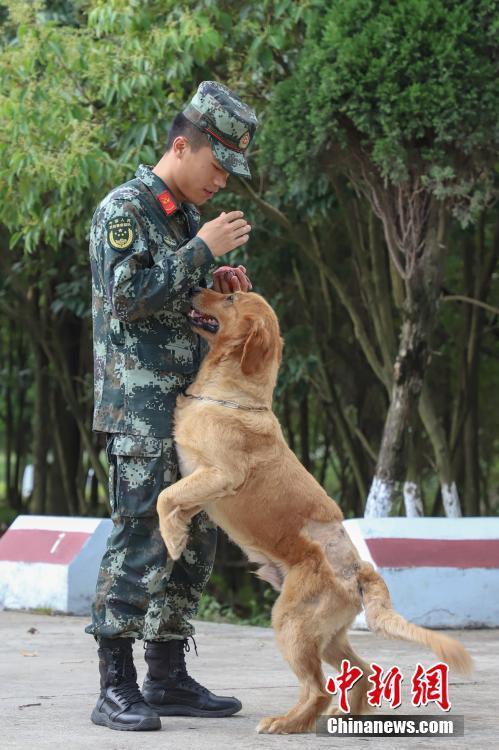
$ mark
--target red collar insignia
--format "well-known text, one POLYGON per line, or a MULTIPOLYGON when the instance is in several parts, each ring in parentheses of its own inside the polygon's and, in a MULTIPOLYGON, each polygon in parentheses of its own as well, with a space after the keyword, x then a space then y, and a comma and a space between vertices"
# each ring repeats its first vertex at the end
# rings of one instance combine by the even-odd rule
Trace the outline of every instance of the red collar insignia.
POLYGON ((178 207, 175 200, 169 190, 165 190, 165 191, 158 195, 157 198, 161 205, 164 211, 168 216, 175 212, 178 207))

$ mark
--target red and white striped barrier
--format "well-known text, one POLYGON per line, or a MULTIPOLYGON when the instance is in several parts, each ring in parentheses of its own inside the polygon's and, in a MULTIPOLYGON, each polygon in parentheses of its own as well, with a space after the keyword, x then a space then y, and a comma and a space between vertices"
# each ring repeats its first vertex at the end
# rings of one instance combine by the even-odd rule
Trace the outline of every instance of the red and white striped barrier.
MULTIPOLYGON (((343 522, 362 559, 372 563, 383 577, 389 589, 395 609, 410 621, 424 626, 438 628, 499 627, 499 517, 447 518, 397 518, 352 519, 343 522)), ((365 620, 362 614, 356 619, 355 627, 366 628, 365 620)))
MULTIPOLYGON (((371 562, 383 577, 390 591, 394 607, 409 620, 418 624, 434 628, 499 627, 499 517, 479 518, 378 518, 345 520, 344 524, 362 559, 371 562)), ((93 600, 98 569, 112 525, 109 519, 32 516, 19 516, 0 540, 0 606, 11 609, 44 608, 75 614, 88 614, 93 600)), ((355 627, 365 628, 365 620, 362 614, 356 621, 355 627)))
POLYGON ((112 525, 110 519, 34 516, 18 516, 0 540, 0 606, 10 609, 32 609, 47 608, 65 613, 88 614, 93 600, 98 569, 112 525))

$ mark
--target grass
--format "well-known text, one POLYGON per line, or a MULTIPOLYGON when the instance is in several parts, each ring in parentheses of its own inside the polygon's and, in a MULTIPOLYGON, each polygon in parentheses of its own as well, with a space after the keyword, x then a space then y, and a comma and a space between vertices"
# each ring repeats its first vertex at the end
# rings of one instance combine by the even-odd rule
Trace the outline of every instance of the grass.
POLYGON ((239 617, 229 605, 221 605, 212 595, 204 593, 201 597, 197 614, 196 619, 212 622, 254 626, 271 627, 270 616, 267 612, 256 611, 256 603, 250 615, 245 618, 239 617))

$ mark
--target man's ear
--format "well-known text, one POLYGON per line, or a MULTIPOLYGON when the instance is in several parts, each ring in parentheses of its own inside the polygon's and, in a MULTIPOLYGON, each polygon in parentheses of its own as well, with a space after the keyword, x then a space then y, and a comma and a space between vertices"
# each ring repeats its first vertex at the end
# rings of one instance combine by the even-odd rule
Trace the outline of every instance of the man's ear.
POLYGON ((242 372, 246 375, 250 375, 255 373, 268 357, 272 344, 271 335, 263 320, 256 318, 252 323, 247 337, 244 346, 240 362, 242 372))
POLYGON ((188 139, 182 135, 178 135, 174 140, 172 147, 175 156, 180 159, 183 158, 188 147, 190 145, 188 139))

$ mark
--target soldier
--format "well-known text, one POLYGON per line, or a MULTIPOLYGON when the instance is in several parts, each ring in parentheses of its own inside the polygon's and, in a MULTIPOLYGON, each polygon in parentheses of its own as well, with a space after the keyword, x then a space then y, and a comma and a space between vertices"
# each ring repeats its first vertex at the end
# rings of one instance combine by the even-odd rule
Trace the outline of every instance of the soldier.
MULTIPOLYGON (((189 289, 206 283, 206 276, 215 270, 215 259, 247 242, 251 228, 241 211, 224 212, 199 228, 199 207, 225 186, 230 173, 250 177, 245 153, 257 128, 256 114, 225 86, 209 81, 201 83, 192 101, 174 118, 164 154, 154 169, 141 164, 135 178, 112 190, 99 205, 93 217, 90 236, 93 299, 95 430, 106 433, 112 528, 99 572, 91 624, 85 629, 99 641, 101 692, 91 716, 93 723, 121 730, 148 730, 161 728, 159 715, 228 716, 242 709, 237 698, 216 696, 187 674, 184 654, 194 630, 190 622, 213 567, 217 529, 204 512, 192 519, 190 541, 182 557, 175 563, 169 558, 159 530, 156 502, 159 492, 179 477, 172 432, 172 420, 176 397, 194 380, 205 352, 203 340, 192 331, 185 314, 189 307, 189 289), (132 657, 132 642, 143 638, 148 669, 141 694, 132 657)), ((226 274, 227 266, 213 274, 213 289, 225 293, 252 288, 242 265, 226 274)))

